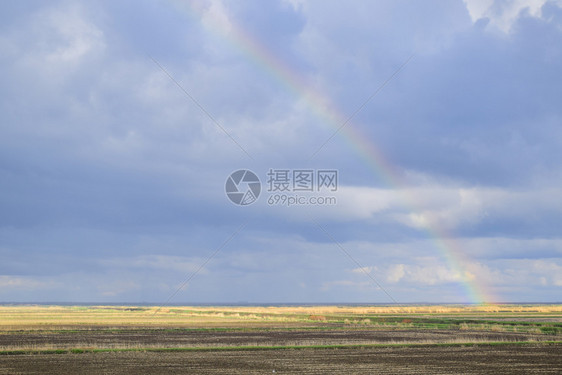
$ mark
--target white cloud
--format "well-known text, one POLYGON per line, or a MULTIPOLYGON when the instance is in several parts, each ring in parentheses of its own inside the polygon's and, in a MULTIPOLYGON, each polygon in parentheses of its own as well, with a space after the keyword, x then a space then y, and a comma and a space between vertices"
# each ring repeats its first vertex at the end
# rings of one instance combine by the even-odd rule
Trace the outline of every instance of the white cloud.
POLYGON ((227 34, 232 31, 232 25, 226 9, 221 0, 211 0, 210 4, 206 10, 202 12, 202 20, 203 24, 211 30, 219 30, 223 33, 227 34))
MULTIPOLYGON (((463 0, 474 23, 481 19, 488 18, 491 25, 505 33, 509 33, 513 25, 525 10, 531 17, 542 17, 541 9, 543 5, 550 0, 510 0, 506 1, 490 0, 463 0)), ((562 1, 557 0, 551 2, 562 7, 562 1)))
MULTIPOLYGON (((323 280, 338 280, 323 286, 337 290, 329 298, 345 300, 353 289, 372 292, 373 283, 360 272, 348 272, 353 265, 315 225, 297 225, 283 215, 304 222, 314 215, 351 254, 382 283, 411 289, 413 298, 426 298, 422 286, 435 285, 433 299, 462 280, 477 279, 490 285, 515 288, 512 296, 530 285, 539 285, 520 299, 560 286, 562 240, 527 238, 519 229, 529 222, 554 233, 556 220, 562 213, 562 192, 557 181, 558 110, 554 105, 557 66, 516 58, 512 54, 490 53, 490 48, 503 47, 503 37, 490 46, 470 25, 488 16, 490 27, 509 32, 520 16, 543 17, 540 6, 546 1, 463 1, 398 4, 392 1, 359 1, 352 8, 346 3, 287 0, 297 12, 275 25, 254 15, 251 2, 243 6, 214 0, 195 2, 198 12, 179 13, 165 2, 138 4, 125 14, 111 2, 91 6, 63 0, 11 17, 0 36, 5 79, 2 133, 2 179, 8 186, 3 191, 1 230, 22 232, 10 240, 17 248, 4 260, 2 273, 45 272, 43 259, 33 254, 46 247, 63 259, 71 250, 75 259, 48 271, 57 275, 70 269, 77 273, 54 277, 61 283, 54 293, 40 293, 50 282, 38 277, 0 276, 0 285, 16 298, 88 299, 102 296, 160 301, 204 261, 205 248, 229 236, 220 234, 248 214, 250 222, 243 234, 208 264, 208 273, 189 290, 200 300, 273 299, 268 283, 277 285, 288 301, 294 298, 293 281, 314 298, 323 280), (332 132, 301 97, 262 69, 231 33, 239 26, 255 31, 263 46, 324 96, 333 98, 349 114, 414 50, 422 51, 355 120, 394 157, 388 157, 419 176, 410 185, 397 189, 363 187, 374 179, 337 134, 317 163, 337 162, 342 173, 352 174, 356 185, 340 185, 335 206, 278 209, 267 207, 265 196, 242 214, 222 194, 226 175, 236 168, 299 167, 292 163, 332 132), (522 141, 507 145, 496 141, 508 133, 497 120, 512 103, 510 96, 494 95, 502 105, 478 106, 473 113, 499 137, 491 138, 470 118, 450 122, 451 114, 465 113, 477 94, 502 84, 510 75, 537 78, 531 95, 552 114, 552 125, 531 121, 520 132, 522 141), (455 238, 468 260, 455 269, 439 254, 434 241, 418 239, 425 231, 410 230, 432 227, 481 237, 494 232, 496 225, 506 238, 455 238), (234 145, 146 55, 148 51, 255 157, 255 164, 249 163, 234 145), (388 102, 395 102, 403 113, 431 112, 431 129, 424 129, 422 121, 403 127, 388 102), (99 228, 100 233, 112 233, 105 241, 76 239, 76 245, 68 244, 68 233, 75 232, 74 224, 99 228), (409 145, 448 139, 453 134, 467 139, 430 154, 409 145), (515 168, 528 180, 515 187, 485 187, 498 181, 488 175, 512 174, 515 168), (477 62, 490 58, 509 74, 497 80, 477 62), (453 93, 445 83, 460 75, 465 83, 481 77, 481 86, 458 84, 453 93), (39 222, 51 234, 58 227, 65 235, 40 237, 36 228, 26 224, 39 222), (139 248, 135 239, 146 235, 155 239, 139 248), (158 233, 169 233, 182 239, 169 242, 158 233), (536 180, 535 169, 544 170, 544 181, 536 180), (439 74, 427 74, 426 66, 435 66, 439 74), (337 272, 347 273, 351 280, 339 280, 337 272), (432 178, 428 169, 449 176, 432 178), (439 100, 436 90, 455 100, 439 100), (411 158, 424 159, 422 164, 407 162, 411 158), (109 257, 99 249, 114 249, 109 257), (407 93, 414 87, 415 100, 407 93)), ((533 51, 515 43, 512 48, 534 60, 533 51)), ((528 32, 529 44, 541 45, 541 36, 528 32)), ((556 37, 546 48, 556 58, 556 37)), ((530 87, 515 79, 509 87, 530 87)), ((274 8, 268 18, 278 20, 274 8)))
MULTIPOLYGON (((489 218, 511 218, 516 217, 522 220, 532 220, 540 217, 547 212, 562 212, 562 189, 546 187, 540 189, 518 190, 507 188, 450 186, 432 183, 430 185, 398 189, 389 189, 349 186, 342 186, 333 194, 337 199, 337 204, 332 206, 308 207, 306 214, 324 220, 347 221, 371 219, 381 222, 389 222, 400 223, 415 228, 439 228, 445 230, 452 230, 475 225, 489 218)), ((295 215, 301 211, 291 210, 290 215, 295 215)))
POLYGON ((373 214, 385 211, 391 208, 396 208, 400 203, 400 196, 396 190, 371 188, 367 187, 341 186, 335 195, 338 199, 338 206, 335 208, 342 218, 351 218, 355 219, 372 217, 373 214))
MULTIPOLYGON (((441 260, 433 257, 411 259, 416 263, 392 263, 379 266, 356 268, 352 270, 353 273, 363 275, 367 273, 374 275, 377 278, 379 274, 384 276, 384 283, 394 284, 401 283, 423 285, 434 285, 464 281, 463 275, 458 271, 449 266, 443 265, 441 260)), ((464 277, 469 277, 465 273, 464 277)))
MULTIPOLYGON (((446 266, 442 265, 438 259, 422 260, 424 264, 406 264, 402 263, 385 265, 384 268, 378 267, 383 271, 378 271, 384 274, 386 283, 394 284, 402 282, 407 283, 411 283, 419 285, 434 285, 462 281, 463 277, 458 271, 446 266)), ((352 271, 356 273, 363 272, 361 269, 355 269, 352 271)), ((374 268, 368 267, 371 272, 374 268)))
POLYGON ((8 292, 12 290, 40 290, 63 286, 59 283, 52 280, 42 280, 37 278, 31 277, 16 276, 6 275, 0 275, 0 287, 2 290, 2 292, 8 292))
POLYGON ((387 274, 387 281, 390 283, 396 283, 398 282, 406 275, 405 266, 404 264, 400 264, 392 266, 388 269, 387 274))
POLYGON ((553 285, 558 287, 562 287, 562 264, 559 265, 560 259, 552 259, 548 260, 542 259, 531 261, 532 269, 531 267, 531 272, 535 273, 540 281, 541 285, 553 285))
POLYGON ((97 282, 97 289, 100 296, 105 297, 115 297, 125 293, 141 289, 141 285, 133 281, 121 280, 106 281, 102 280, 97 282))
MULTIPOLYGON (((377 266, 366 267, 353 269, 352 272, 358 275, 363 275, 365 271, 371 273, 381 281, 383 285, 397 285, 413 287, 435 286, 453 283, 476 283, 488 292, 505 287, 509 287, 514 289, 532 287, 562 287, 562 266, 559 259, 508 259, 492 260, 485 263, 480 261, 469 261, 462 265, 462 271, 444 263, 442 259, 431 257, 412 259, 410 263, 387 263, 383 261, 377 266)), ((351 282, 347 284, 340 283, 340 285, 352 287, 357 286, 351 282)))
MULTIPOLYGON (((111 266, 125 269, 130 268, 146 268, 160 270, 176 271, 186 273, 193 272, 197 270, 203 261, 199 259, 196 260, 190 257, 173 256, 163 255, 143 255, 141 256, 126 258, 114 258, 102 261, 100 262, 106 266, 111 266)), ((206 269, 202 269, 198 272, 205 275, 206 269)))
POLYGON ((320 290, 324 292, 339 288, 363 289, 373 287, 372 283, 365 281, 358 281, 360 282, 349 280, 337 280, 335 281, 330 281, 322 283, 320 290))
POLYGON ((24 63, 36 69, 47 69, 51 71, 64 71, 68 73, 68 69, 74 69, 88 57, 94 54, 99 54, 104 51, 106 43, 103 31, 89 19, 86 10, 77 4, 66 4, 58 7, 48 8, 37 13, 30 17, 27 30, 30 34, 24 35, 12 35, 15 40, 20 40, 19 46, 24 54, 24 63))
POLYGON ((95 50, 100 50, 104 48, 103 32, 92 23, 85 20, 77 9, 72 9, 69 11, 64 11, 58 10, 47 15, 47 27, 53 28, 59 38, 58 46, 53 46, 46 56, 48 61, 55 63, 67 62, 74 63, 85 57, 89 53, 95 50))
POLYGON ((495 0, 463 0, 465 4, 473 22, 475 22, 484 16, 489 9, 493 4, 495 0))
POLYGON ((485 192, 475 188, 470 189, 464 188, 450 188, 437 186, 433 188, 408 189, 406 198, 413 212, 404 215, 398 214, 397 219, 407 225, 417 228, 431 228, 435 226, 439 228, 453 229, 465 224, 473 224, 483 217, 486 213, 487 206, 484 198, 485 192))

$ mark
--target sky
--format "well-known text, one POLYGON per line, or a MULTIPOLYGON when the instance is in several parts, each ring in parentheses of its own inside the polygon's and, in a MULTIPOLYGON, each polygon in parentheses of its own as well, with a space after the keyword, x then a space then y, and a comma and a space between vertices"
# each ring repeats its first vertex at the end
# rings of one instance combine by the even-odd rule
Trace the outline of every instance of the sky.
POLYGON ((0 3, 0 302, 182 303, 412 303, 561 302, 562 295, 562 1, 530 0, 353 1, 255 0, 132 1, 29 1, 0 3), (229 187, 245 194, 252 184, 236 178, 228 185, 228 177, 237 170, 251 170, 260 181, 258 197, 239 205, 224 190, 229 187), (337 176, 333 184, 320 184, 321 172, 337 176), (308 186, 294 177, 303 171, 313 177, 308 186))

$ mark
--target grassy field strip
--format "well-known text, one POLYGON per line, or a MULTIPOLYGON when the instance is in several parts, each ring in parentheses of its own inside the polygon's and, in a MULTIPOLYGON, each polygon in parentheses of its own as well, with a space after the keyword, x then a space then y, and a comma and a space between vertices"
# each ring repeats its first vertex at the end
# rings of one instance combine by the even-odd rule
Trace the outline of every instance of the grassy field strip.
POLYGON ((54 327, 32 328, 22 330, 20 326, 13 329, 6 329, 0 330, 0 335, 7 334, 30 334, 37 333, 48 334, 67 333, 86 334, 90 332, 98 332, 119 333, 136 331, 143 332, 149 331, 166 332, 259 332, 292 331, 296 330, 303 331, 359 331, 367 329, 372 330, 399 330, 423 329, 458 330, 463 331, 470 330, 474 331, 509 332, 554 335, 562 334, 562 323, 547 323, 517 324, 501 322, 497 323, 493 322, 469 324, 465 323, 456 324, 445 323, 441 324, 407 323, 379 323, 375 322, 361 323, 351 323, 334 326, 307 326, 275 327, 271 326, 261 327, 177 327, 161 328, 144 325, 121 328, 101 327, 97 328, 91 327, 79 328, 75 327, 69 328, 54 327))
POLYGON ((530 345, 534 346, 555 345, 562 345, 562 341, 543 341, 539 342, 529 341, 510 342, 506 341, 501 341, 497 342, 470 342, 436 343, 388 343, 366 344, 346 344, 324 345, 293 345, 271 346, 231 346, 209 347, 190 347, 168 348, 100 348, 47 349, 41 350, 27 350, 23 349, 13 350, 4 350, 0 351, 0 355, 52 354, 72 354, 93 353, 116 352, 198 352, 221 351, 252 351, 275 350, 292 350, 315 349, 351 349, 374 348, 395 348, 418 347, 454 347, 495 346, 514 345, 521 346, 530 345))
POLYGON ((159 343, 155 344, 137 343, 102 343, 94 344, 90 342, 85 343, 75 342, 71 344, 39 344, 10 346, 0 346, 0 352, 9 352, 20 351, 32 353, 38 353, 46 351, 90 350, 112 350, 116 349, 121 350, 126 349, 143 350, 185 348, 187 349, 192 348, 200 349, 205 348, 225 348, 254 347, 258 348, 265 347, 350 347, 397 345, 430 345, 443 344, 447 345, 451 344, 458 345, 497 343, 514 344, 524 343, 543 344, 562 343, 561 337, 553 338, 542 338, 538 337, 528 338, 508 338, 491 340, 480 337, 469 337, 447 338, 432 339, 426 338, 414 338, 407 340, 389 340, 391 341, 373 339, 357 340, 339 340, 335 343, 333 338, 325 337, 327 338, 317 338, 313 340, 301 339, 285 340, 285 342, 276 344, 268 343, 259 343, 255 340, 253 343, 221 344, 212 343, 204 344, 198 343, 194 345, 184 345, 176 346, 159 343))
POLYGON ((103 330, 123 327, 148 329, 169 327, 174 329, 203 327, 207 329, 297 329, 337 329, 341 327, 348 329, 445 329, 474 330, 554 335, 562 334, 562 305, 492 305, 444 306, 373 306, 369 307, 347 306, 332 306, 220 307, 212 306, 200 307, 180 306, 162 308, 156 315, 157 307, 114 306, 0 306, 0 333, 28 330, 34 332, 51 330, 52 332, 73 331, 82 332, 81 326, 88 330, 98 326, 103 330), (541 317, 548 321, 540 321, 541 317))

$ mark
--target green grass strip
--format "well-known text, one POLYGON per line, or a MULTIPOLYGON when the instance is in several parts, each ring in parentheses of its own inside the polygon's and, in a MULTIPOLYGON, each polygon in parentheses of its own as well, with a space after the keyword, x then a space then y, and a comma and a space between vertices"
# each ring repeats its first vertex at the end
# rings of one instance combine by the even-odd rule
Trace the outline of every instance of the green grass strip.
POLYGON ((29 350, 6 350, 0 351, 0 355, 30 355, 53 354, 72 354, 95 353, 118 352, 152 352, 159 353, 182 352, 200 352, 223 351, 251 351, 284 350, 329 349, 357 349, 380 348, 420 348, 443 347, 465 347, 496 346, 537 346, 562 345, 562 341, 501 341, 499 342, 480 342, 458 343, 397 343, 387 344, 383 343, 375 344, 345 344, 323 345, 292 345, 270 346, 234 346, 212 347, 189 347, 167 348, 103 348, 97 349, 83 348, 61 349, 29 350))

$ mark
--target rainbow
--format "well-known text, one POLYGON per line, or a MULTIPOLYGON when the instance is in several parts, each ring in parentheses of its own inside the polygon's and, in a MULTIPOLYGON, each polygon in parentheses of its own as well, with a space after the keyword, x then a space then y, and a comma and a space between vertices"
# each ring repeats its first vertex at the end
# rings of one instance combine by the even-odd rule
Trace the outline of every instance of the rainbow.
MULTIPOLYGON (((413 193, 409 193, 396 167, 390 163, 372 141, 362 133, 361 129, 351 122, 351 118, 344 116, 328 98, 320 93, 313 90, 301 76, 276 56, 258 40, 229 18, 221 17, 213 17, 210 11, 196 2, 191 2, 188 11, 199 22, 203 19, 206 28, 211 32, 219 35, 236 49, 240 51, 257 66, 290 90, 297 96, 304 99, 311 109, 328 124, 341 133, 350 145, 364 160, 375 173, 379 177, 390 187, 402 193, 404 204, 412 212, 421 212, 422 203, 413 193)), ((465 296, 467 303, 481 304, 499 301, 485 292, 488 288, 462 266, 470 262, 460 245, 446 229, 439 227, 436 223, 427 222, 425 226, 428 236, 435 244, 438 251, 449 266, 458 273, 460 280, 458 284, 463 289, 461 293, 465 296)))

